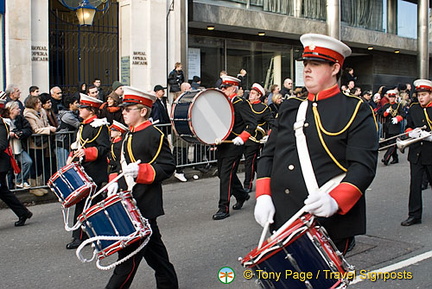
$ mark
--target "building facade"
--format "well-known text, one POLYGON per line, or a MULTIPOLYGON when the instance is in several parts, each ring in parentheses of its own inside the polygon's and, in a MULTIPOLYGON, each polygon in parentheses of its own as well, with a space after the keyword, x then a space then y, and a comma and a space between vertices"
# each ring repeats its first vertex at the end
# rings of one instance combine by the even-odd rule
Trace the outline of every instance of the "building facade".
POLYGON ((111 83, 116 80, 149 91, 157 84, 166 85, 168 73, 174 68, 175 62, 182 62, 186 77, 200 76, 204 87, 213 87, 221 70, 225 70, 231 75, 237 75, 241 69, 247 70, 247 83, 259 82, 267 88, 274 83, 281 85, 285 77, 291 77, 297 87, 302 85, 302 63, 298 61, 302 48, 299 39, 300 35, 311 32, 326 34, 339 38, 352 48, 353 54, 346 61, 344 66, 354 68, 358 80, 356 84, 364 89, 376 90, 379 86, 410 82, 419 77, 429 77, 430 46, 429 41, 429 2, 425 0, 413 1, 391 0, 148 0, 113 0, 107 12, 97 12, 92 26, 79 26, 73 12, 60 4, 59 0, 0 0, 0 12, 3 35, 2 40, 1 80, 3 89, 10 83, 18 84, 24 92, 30 85, 38 85, 44 93, 56 84, 73 93, 80 81, 90 83, 96 77, 101 79, 105 89, 109 90, 111 83))

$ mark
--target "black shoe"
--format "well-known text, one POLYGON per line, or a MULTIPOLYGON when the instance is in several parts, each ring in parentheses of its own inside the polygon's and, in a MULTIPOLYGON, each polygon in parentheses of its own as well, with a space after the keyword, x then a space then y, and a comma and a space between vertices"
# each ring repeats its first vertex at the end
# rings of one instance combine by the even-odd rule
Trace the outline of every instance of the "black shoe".
POLYGON ((242 200, 238 200, 236 201, 238 202, 231 207, 235 210, 240 210, 242 207, 245 201, 246 201, 250 199, 250 195, 249 194, 245 197, 246 198, 242 200))
POLYGON ((23 216, 19 217, 19 219, 16 223, 15 221, 15 226, 24 226, 27 219, 30 219, 33 215, 33 213, 29 211, 23 216))
POLYGON ((395 164, 399 163, 398 159, 394 159, 389 163, 391 164, 395 164))
POLYGON ((83 240, 75 239, 74 240, 66 245, 66 249, 75 249, 79 247, 81 245, 82 241, 83 240))
POLYGON ((421 219, 419 218, 411 217, 407 217, 409 218, 402 222, 401 221, 401 226, 410 226, 415 224, 419 224, 421 223, 421 219))
POLYGON ((224 212, 220 210, 215 214, 214 214, 212 218, 214 219, 212 220, 221 220, 226 218, 230 216, 230 214, 226 212, 224 212))
POLYGON ((382 163, 386 166, 388 166, 389 161, 384 159, 382 159, 381 162, 384 162, 382 163))

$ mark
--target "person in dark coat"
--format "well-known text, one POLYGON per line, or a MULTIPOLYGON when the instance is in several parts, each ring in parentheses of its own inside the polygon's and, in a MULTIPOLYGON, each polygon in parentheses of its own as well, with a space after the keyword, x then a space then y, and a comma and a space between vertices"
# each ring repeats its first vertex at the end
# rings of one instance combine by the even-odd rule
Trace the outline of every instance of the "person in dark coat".
MULTIPOLYGON (((155 270, 156 288, 177 289, 179 285, 174 267, 170 262, 167 250, 162 240, 156 218, 164 214, 162 196, 162 181, 170 177, 175 169, 174 159, 169 147, 168 140, 164 134, 148 120, 155 96, 131 87, 124 86, 125 96, 122 104, 124 119, 130 130, 126 135, 122 143, 123 155, 117 156, 118 168, 122 168, 127 189, 132 191, 132 195, 135 199, 139 210, 143 216, 148 219, 152 232, 149 242, 143 249, 121 264, 117 265, 106 287, 108 289, 129 288, 132 282, 142 258, 155 270), (142 162, 137 164, 138 159, 142 162)), ((128 255, 139 247, 143 240, 129 245, 118 252, 119 260, 128 255)), ((116 193, 119 184, 113 183, 108 187, 109 195, 116 193)), ((119 173, 118 169, 110 174, 110 181, 119 173)))
POLYGON ((378 151, 378 140, 377 127, 370 107, 358 98, 341 94, 338 84, 338 79, 345 57, 351 54, 351 50, 347 45, 332 37, 316 34, 306 34, 299 37, 303 45, 304 82, 308 92, 307 98, 292 97, 284 101, 280 108, 277 121, 264 148, 258 164, 256 187, 256 196, 257 200, 254 213, 256 221, 263 226, 270 223, 272 231, 280 228, 296 213, 307 212, 317 217, 320 224, 324 227, 339 250, 344 254, 354 245, 354 236, 366 233, 366 211, 365 192, 375 176, 378 151), (332 189, 325 189, 331 186, 323 185, 332 180, 336 186, 332 189))
MULTIPOLYGON (((9 143, 10 131, 9 127, 0 116, 0 199, 16 214, 19 219, 15 222, 15 226, 24 226, 27 219, 30 219, 33 215, 18 199, 8 188, 7 184, 6 179, 7 174, 11 168, 11 160, 12 154, 9 143)), ((0 99, 0 114, 2 114, 4 109, 5 101, 2 99, 0 99)))
POLYGON ((229 142, 225 142, 217 146, 217 158, 218 176, 220 180, 218 210, 213 216, 213 220, 221 220, 230 216, 229 211, 230 199, 233 194, 237 202, 233 206, 233 210, 240 210, 245 202, 250 198, 249 194, 245 191, 237 175, 237 171, 240 160, 244 150, 244 144, 255 131, 257 126, 257 122, 247 101, 237 95, 238 86, 240 85, 240 80, 231 76, 223 76, 221 86, 223 91, 233 104, 234 110, 234 124, 231 132, 227 139, 229 142))
POLYGON ((164 133, 164 134, 168 136, 171 132, 171 125, 167 125, 171 123, 168 112, 167 105, 167 99, 165 95, 165 89, 167 88, 160 85, 155 85, 154 90, 156 98, 155 102, 153 104, 151 113, 150 117, 153 123, 156 124, 166 125, 166 126, 162 126, 161 129, 164 133))
POLYGON ((407 123, 406 130, 411 138, 423 138, 423 140, 412 143, 409 147, 408 160, 410 164, 410 188, 408 209, 409 207, 408 218, 401 223, 402 226, 409 226, 421 223, 422 217, 422 184, 423 176, 426 175, 429 183, 432 183, 432 138, 431 134, 432 128, 432 81, 425 79, 417 79, 414 83, 418 100, 418 102, 413 103, 410 108, 407 118, 407 123), (422 128, 426 125, 426 129, 422 128))

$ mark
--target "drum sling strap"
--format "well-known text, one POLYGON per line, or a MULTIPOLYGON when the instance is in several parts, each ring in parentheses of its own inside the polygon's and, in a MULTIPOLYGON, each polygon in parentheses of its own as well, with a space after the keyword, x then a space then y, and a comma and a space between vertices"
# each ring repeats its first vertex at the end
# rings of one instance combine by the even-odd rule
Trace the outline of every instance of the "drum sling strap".
MULTIPOLYGON (((305 123, 308 104, 308 100, 304 100, 300 105, 297 113, 296 120, 293 126, 295 132, 296 142, 296 146, 299 159, 300 165, 307 190, 309 195, 314 193, 318 191, 323 191, 328 193, 338 185, 347 174, 343 173, 331 179, 322 186, 320 188, 318 185, 311 161, 307 144, 307 141, 303 129, 305 123)), ((274 235, 284 231, 290 227, 293 222, 305 213, 304 207, 303 207, 281 227, 277 231, 274 235)))

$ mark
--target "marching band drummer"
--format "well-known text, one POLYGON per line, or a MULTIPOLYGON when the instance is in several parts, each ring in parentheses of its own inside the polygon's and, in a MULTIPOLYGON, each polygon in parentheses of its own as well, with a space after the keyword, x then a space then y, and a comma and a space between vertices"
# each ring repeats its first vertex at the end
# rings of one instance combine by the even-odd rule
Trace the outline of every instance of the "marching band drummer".
MULTIPOLYGON (((377 113, 381 115, 385 118, 384 125, 384 131, 386 138, 389 138, 400 134, 400 123, 405 117, 405 112, 400 102, 396 102, 396 98, 398 93, 396 90, 390 90, 386 93, 389 100, 377 113)), ((390 163, 390 164, 395 164, 399 162, 398 159, 397 147, 395 145, 388 148, 382 160, 381 160, 386 166, 390 163), (390 158, 393 160, 390 162, 390 158)), ((388 144, 395 143, 397 139, 393 139, 388 142, 388 144)))
POLYGON ((245 191, 237 175, 237 171, 240 160, 244 150, 244 144, 255 131, 257 126, 257 122, 246 100, 238 96, 237 93, 240 80, 231 76, 222 76, 222 80, 221 89, 232 102, 234 109, 234 123, 233 128, 228 138, 232 143, 225 142, 217 146, 217 151, 216 151, 218 174, 220 181, 220 189, 219 210, 212 216, 213 220, 219 220, 224 219, 230 216, 229 211, 229 207, 231 195, 234 195, 237 201, 233 206, 234 211, 242 208, 244 202, 250 198, 249 194, 245 191))
POLYGON ((349 248, 354 246, 354 235, 365 234, 366 224, 365 199, 364 193, 374 178, 376 170, 378 143, 377 127, 371 108, 359 98, 341 93, 337 83, 345 57, 351 55, 351 49, 339 40, 328 36, 316 34, 304 34, 299 38, 305 48, 302 55, 304 67, 304 82, 308 92, 307 99, 293 97, 283 102, 280 108, 278 117, 258 162, 256 193, 255 219, 263 227, 272 222, 271 231, 279 228, 296 213, 304 211, 317 216, 320 223, 327 231, 339 250, 345 254, 349 248), (323 185, 337 176, 342 176, 346 173, 341 182, 334 180, 337 185, 330 192, 324 190, 323 185))
MULTIPOLYGON (((101 188, 103 183, 106 183, 108 179, 108 172, 107 155, 110 148, 110 141, 108 125, 106 118, 101 119, 97 118, 100 106, 103 102, 99 99, 82 94, 80 94, 79 111, 79 115, 83 120, 79 126, 76 141, 71 145, 72 149, 66 162, 68 165, 73 161, 80 161, 85 171, 93 180, 97 186, 97 190, 101 188)), ((86 237, 84 232, 80 228, 72 232, 73 241, 66 245, 66 249, 76 249, 86 237)), ((75 204, 74 221, 82 213, 86 198, 75 204)), ((97 202, 96 198, 93 202, 97 202)))
POLYGON ((409 226, 421 223, 422 213, 422 179, 425 172, 430 183, 432 183, 432 138, 431 134, 432 126, 432 81, 425 79, 417 79, 414 83, 417 95, 418 101, 413 103, 410 108, 407 118, 407 126, 406 130, 411 138, 425 137, 423 140, 412 143, 409 147, 408 160, 410 163, 410 182, 409 209, 408 218, 400 224, 403 226, 409 226), (422 131, 418 129, 426 125, 426 130, 422 131))
MULTIPOLYGON (((108 154, 108 171, 110 175, 112 171, 113 172, 117 172, 121 169, 119 159, 121 151, 122 144, 123 138, 128 129, 125 125, 115 120, 114 119, 112 125, 108 128, 110 128, 111 144, 110 152, 108 154)), ((107 194, 111 194, 118 189, 114 186, 110 186, 107 194)), ((123 189, 126 190, 126 186, 122 184, 123 189)))
POLYGON ((248 101, 252 111, 257 121, 259 129, 254 132, 253 138, 247 140, 245 144, 245 149, 244 153, 245 159, 245 171, 244 188, 246 192, 250 193, 252 190, 256 169, 257 160, 263 144, 259 141, 267 137, 266 133, 272 124, 273 122, 273 117, 270 108, 265 104, 261 102, 260 98, 265 95, 265 90, 260 84, 254 83, 250 91, 248 101))
MULTIPOLYGON (((162 198, 162 187, 161 182, 171 176, 175 169, 174 159, 169 147, 168 141, 165 135, 148 120, 151 112, 152 105, 155 100, 155 96, 141 91, 135 88, 124 86, 123 113, 125 123, 130 127, 122 144, 120 156, 116 156, 121 165, 127 185, 136 201, 141 214, 148 219, 152 232, 148 244, 139 252, 124 262, 116 266, 106 288, 129 288, 142 258, 146 260, 149 266, 155 270, 156 284, 158 288, 174 289, 178 288, 178 281, 174 266, 170 263, 168 253, 162 240, 156 219, 164 214, 162 198), (140 160, 140 164, 135 163, 140 160)), ((136 242, 119 251, 119 260, 130 254, 140 246, 142 242, 136 242)), ((108 188, 109 196, 118 190, 118 183, 112 183, 108 188)), ((110 179, 114 178, 119 171, 110 174, 110 179)))

